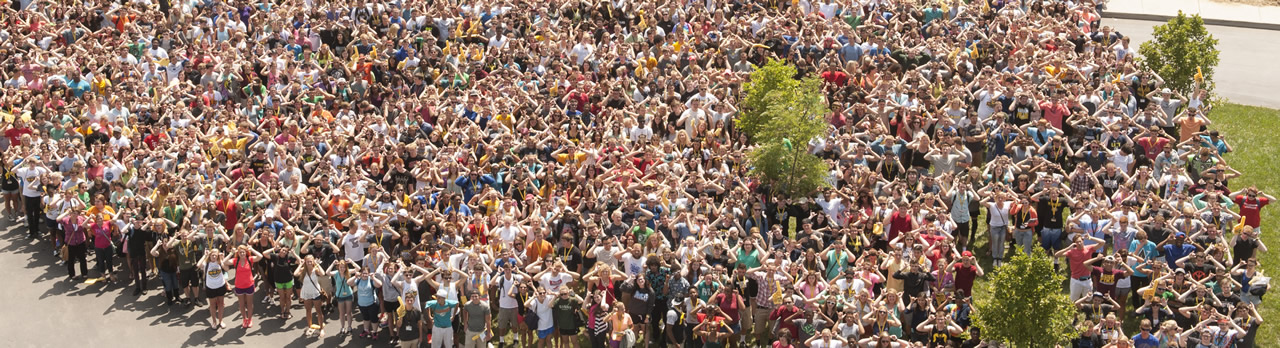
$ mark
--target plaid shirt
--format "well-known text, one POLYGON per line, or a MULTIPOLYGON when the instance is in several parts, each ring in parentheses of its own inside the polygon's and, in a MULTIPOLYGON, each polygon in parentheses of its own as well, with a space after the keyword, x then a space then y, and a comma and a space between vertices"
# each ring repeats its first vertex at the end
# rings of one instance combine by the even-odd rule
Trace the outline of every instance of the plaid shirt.
POLYGON ((758 271, 748 275, 759 282, 759 291, 754 300, 759 308, 774 308, 778 306, 773 299, 775 292, 782 291, 791 285, 792 279, 784 274, 775 272, 772 279, 768 279, 767 272, 762 271, 758 271))

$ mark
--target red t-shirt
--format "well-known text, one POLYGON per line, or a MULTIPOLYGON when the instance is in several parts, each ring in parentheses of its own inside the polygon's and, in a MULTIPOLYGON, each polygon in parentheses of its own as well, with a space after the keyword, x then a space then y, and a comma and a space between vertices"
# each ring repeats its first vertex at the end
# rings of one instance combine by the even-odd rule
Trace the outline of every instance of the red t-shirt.
POLYGON ((1108 294, 1114 297, 1117 295, 1115 291, 1117 283, 1122 277, 1124 271, 1114 268, 1110 271, 1106 271, 1101 267, 1094 266, 1091 271, 1093 278, 1094 291, 1100 292, 1104 294, 1108 294))
POLYGON ((1239 206, 1239 213, 1244 219, 1244 224, 1251 227, 1256 228, 1260 226, 1260 209, 1269 204, 1269 198, 1260 196, 1255 199, 1250 199, 1243 195, 1237 195, 1234 199, 1234 203, 1239 206))
POLYGON ((973 265, 966 265, 962 263, 957 263, 954 267, 954 286, 957 292, 962 292, 966 295, 972 295, 971 289, 977 276, 977 267, 973 265))
POLYGON ((1082 248, 1073 248, 1067 251, 1066 255, 1069 265, 1071 278, 1076 279, 1090 276, 1092 269, 1084 265, 1083 263, 1092 257, 1094 250, 1103 244, 1093 244, 1095 245, 1086 246, 1082 248))
POLYGON ((774 310, 769 317, 769 320, 777 321, 779 329, 785 328, 790 332, 793 339, 798 339, 798 329, 792 320, 785 320, 800 311, 797 307, 789 305, 784 305, 774 310))
POLYGON ((1137 140, 1137 143, 1143 147, 1144 152, 1148 159, 1155 160, 1163 150, 1163 149, 1170 141, 1169 139, 1161 137, 1144 137, 1137 140))
POLYGON ((728 317, 731 322, 735 322, 739 321, 741 308, 738 307, 737 297, 732 295, 718 294, 713 300, 728 317))
POLYGON ((19 143, 21 135, 28 134, 32 134, 33 132, 30 128, 26 127, 21 128, 11 128, 4 131, 4 136, 7 137, 11 145, 11 146, 15 146, 19 143))
POLYGON ((1052 125, 1058 129, 1062 129, 1064 119, 1070 112, 1066 105, 1061 103, 1055 103, 1046 101, 1039 104, 1043 117, 1052 125))
POLYGON ((890 219, 890 224, 887 238, 891 240, 897 237, 899 233, 911 231, 913 228, 910 214, 899 211, 894 211, 890 219))
POLYGON ((844 87, 848 82, 849 78, 847 74, 841 71, 829 71, 821 73, 821 78, 828 83, 833 84, 839 87, 844 87))

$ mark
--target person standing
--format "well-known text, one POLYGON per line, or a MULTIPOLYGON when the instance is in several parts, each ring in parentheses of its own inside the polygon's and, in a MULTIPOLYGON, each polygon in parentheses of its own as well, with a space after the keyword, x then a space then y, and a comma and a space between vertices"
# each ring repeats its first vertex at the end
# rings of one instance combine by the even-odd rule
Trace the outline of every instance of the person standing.
POLYGON ((278 245, 275 248, 264 256, 269 259, 272 268, 271 270, 272 280, 278 292, 280 311, 279 318, 287 320, 291 318, 290 311, 294 285, 294 272, 299 264, 299 259, 297 255, 292 252, 291 248, 278 245))
MULTIPOLYGON (((468 302, 463 306, 461 314, 462 318, 462 322, 465 326, 465 336, 462 344, 463 348, 483 348, 488 347, 487 343, 489 339, 493 335, 491 326, 492 320, 492 315, 488 301, 483 300, 479 293, 475 291, 470 291, 467 295, 468 302)), ((570 339, 576 340, 577 336, 570 336, 570 339)), ((581 308, 580 304, 575 308, 581 308)))
POLYGON ((179 297, 181 289, 177 279, 178 265, 178 256, 171 247, 173 237, 165 236, 154 245, 149 254, 152 256, 157 268, 158 274, 162 282, 166 300, 165 302, 167 306, 172 306, 179 297))
POLYGON ((39 239, 39 225, 44 222, 42 191, 41 187, 44 176, 48 175, 51 171, 41 163, 33 155, 25 158, 19 163, 19 167, 14 171, 20 180, 24 205, 25 218, 28 228, 28 237, 32 239, 39 239))
POLYGON ((301 282, 299 296, 304 304, 307 326, 306 333, 307 337, 314 333, 319 337, 324 337, 324 318, 322 294, 323 290, 320 285, 321 277, 325 273, 319 263, 313 256, 308 255, 303 261, 293 272, 293 277, 301 282), (313 323, 313 312, 315 320, 313 323))
POLYGON ((1000 192, 995 192, 981 201, 986 207, 988 212, 989 242, 989 255, 993 260, 993 266, 997 267, 1002 264, 1005 253, 1006 237, 1009 233, 1010 211, 1014 203, 1006 198, 1006 193, 1000 192))
POLYGON ((1276 198, 1261 192, 1255 187, 1249 187, 1233 193, 1230 195, 1233 201, 1239 208, 1239 213, 1243 219, 1243 223, 1250 228, 1256 233, 1260 232, 1261 219, 1260 210, 1276 198))
POLYGON ((1010 222, 1013 226, 1013 236, 1016 244, 1022 248, 1022 252, 1028 255, 1031 255, 1035 239, 1034 229, 1038 224, 1037 214, 1028 197, 1023 196, 1015 206, 1009 211, 1010 222))
POLYGON ((221 251, 217 249, 210 249, 196 262, 198 270, 201 270, 204 276, 205 292, 209 304, 210 324, 212 328, 226 328, 222 322, 224 305, 224 297, 227 291, 226 269, 221 251))
POLYGON ((96 267, 103 277, 113 282, 116 281, 113 264, 115 251, 112 242, 119 234, 114 224, 104 220, 99 217, 95 217, 88 227, 93 234, 93 242, 95 250, 96 267))
POLYGON ((235 252, 222 261, 224 269, 229 268, 234 269, 235 273, 234 291, 238 300, 239 309, 243 320, 242 327, 246 329, 252 327, 253 301, 254 285, 253 268, 253 264, 262 259, 263 255, 255 249, 251 248, 246 245, 241 245, 235 252))
POLYGON ((1073 303, 1092 291, 1093 287, 1091 276, 1093 269, 1084 263, 1091 259, 1095 251, 1105 245, 1105 241, 1094 237, 1081 234, 1076 236, 1071 247, 1055 253, 1055 257, 1066 258, 1069 266, 1070 276, 1070 299, 1073 303), (1098 243, 1086 246, 1083 241, 1087 238, 1098 243))
POLYGON ((135 289, 133 293, 134 296, 140 296, 145 292, 147 263, 147 251, 146 244, 155 240, 154 234, 152 230, 153 222, 134 215, 132 224, 128 225, 127 232, 124 238, 124 252, 128 261, 131 278, 133 279, 135 289))
MULTIPOLYGON (((449 293, 445 290, 441 289, 434 294, 434 299, 425 303, 424 306, 430 313, 433 324, 431 338, 430 347, 437 348, 451 347, 454 343, 453 334, 452 320, 459 303, 447 299, 449 293)), ((410 325, 406 324, 404 328, 412 330, 416 324, 410 325)), ((403 346, 406 348, 412 347, 410 346, 403 346)))
MULTIPOLYGON (((416 296, 405 296, 400 299, 401 303, 398 323, 402 326, 399 329, 399 343, 401 348, 418 348, 422 335, 420 331, 420 325, 423 319, 421 310, 416 304, 416 296)), ((437 342, 441 341, 440 336, 433 336, 431 340, 433 348, 437 342)), ((452 339, 447 342, 451 343, 452 339)))
POLYGON ((66 263, 68 274, 68 281, 84 279, 87 275, 87 261, 86 257, 87 251, 87 226, 88 219, 81 215, 78 209, 71 209, 64 213, 59 222, 65 235, 64 239, 68 248, 66 263), (80 275, 76 275, 74 265, 79 262, 80 275))

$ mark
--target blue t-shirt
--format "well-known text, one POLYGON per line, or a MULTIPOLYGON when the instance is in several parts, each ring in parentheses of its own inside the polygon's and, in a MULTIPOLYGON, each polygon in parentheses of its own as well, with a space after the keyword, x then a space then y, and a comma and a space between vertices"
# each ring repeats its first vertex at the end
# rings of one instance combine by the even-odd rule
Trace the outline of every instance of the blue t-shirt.
POLYGON ((1167 264, 1174 265, 1176 261, 1188 255, 1196 250, 1195 246, 1191 244, 1187 244, 1177 245, 1169 244, 1164 246, 1166 261, 1167 264))
POLYGON ((374 284, 372 279, 360 279, 356 281, 356 292, 357 304, 362 307, 371 306, 375 304, 375 293, 374 284))
POLYGON ((440 328, 451 328, 451 310, 459 305, 456 301, 446 300, 442 303, 436 300, 432 300, 425 303, 425 307, 429 310, 433 320, 433 325, 440 328))
POLYGON ((1159 347, 1159 340, 1153 335, 1148 334, 1147 338, 1143 338, 1141 333, 1133 336, 1132 339, 1134 348, 1155 348, 1159 347))

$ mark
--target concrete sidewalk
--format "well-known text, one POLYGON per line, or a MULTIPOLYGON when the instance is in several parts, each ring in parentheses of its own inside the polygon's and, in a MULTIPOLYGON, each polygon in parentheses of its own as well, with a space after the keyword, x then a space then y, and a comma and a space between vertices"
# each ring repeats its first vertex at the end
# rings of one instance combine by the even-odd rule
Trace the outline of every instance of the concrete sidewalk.
POLYGON ((1239 4, 1232 4, 1216 2, 1212 0, 1112 0, 1107 3, 1107 8, 1102 14, 1104 18, 1129 19, 1164 21, 1171 17, 1176 16, 1179 10, 1187 14, 1200 14, 1207 24, 1273 30, 1280 30, 1280 7, 1263 7, 1239 4))

